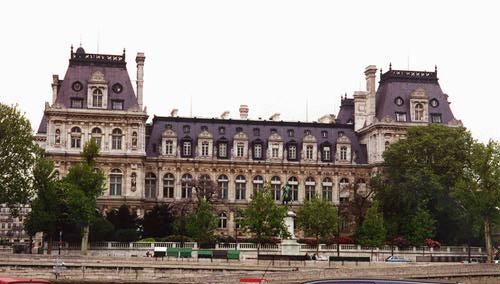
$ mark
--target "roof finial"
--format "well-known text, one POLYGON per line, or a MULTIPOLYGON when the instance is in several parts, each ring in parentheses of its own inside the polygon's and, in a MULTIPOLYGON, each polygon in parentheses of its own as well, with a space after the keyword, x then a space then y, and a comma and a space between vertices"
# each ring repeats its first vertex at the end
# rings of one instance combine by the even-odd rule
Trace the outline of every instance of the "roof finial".
POLYGON ((389 71, 393 70, 392 69, 392 62, 390 62, 389 67, 389 71))
POLYGON ((347 99, 347 93, 345 91, 344 99, 347 99))
POLYGON ((125 58, 126 53, 126 49, 124 47, 123 49, 123 57, 125 58))
POLYGON ((435 73, 437 73, 437 65, 435 65, 435 73))
POLYGON ((71 43, 71 54, 73 54, 73 45, 71 43))
POLYGON ((382 76, 383 72, 381 67, 380 72, 380 76, 382 76))

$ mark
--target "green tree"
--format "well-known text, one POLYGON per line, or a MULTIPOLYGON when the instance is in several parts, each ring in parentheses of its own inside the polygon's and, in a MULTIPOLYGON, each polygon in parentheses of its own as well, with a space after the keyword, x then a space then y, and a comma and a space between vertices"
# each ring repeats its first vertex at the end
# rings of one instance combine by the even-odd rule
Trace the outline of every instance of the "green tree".
POLYGON ((385 169, 379 181, 373 183, 375 194, 375 199, 379 201, 390 236, 398 236, 402 234, 403 227, 407 220, 408 216, 413 216, 419 207, 428 211, 436 222, 436 236, 439 240, 450 243, 455 243, 461 241, 456 238, 461 235, 462 225, 461 214, 451 193, 456 184, 461 178, 463 174, 464 164, 467 160, 469 155, 469 150, 473 142, 471 134, 461 127, 454 128, 439 124, 429 124, 428 126, 412 127, 408 129, 407 139, 402 139, 390 146, 384 153, 385 169))
POLYGON ((95 217, 96 203, 97 197, 101 195, 104 190, 105 177, 103 171, 95 167, 96 159, 99 152, 99 147, 92 137, 84 146, 82 154, 84 160, 80 163, 70 167, 68 174, 63 180, 65 186, 68 192, 68 199, 67 203, 69 211, 70 220, 80 227, 82 231, 82 255, 86 255, 87 251, 89 232, 89 227, 93 222, 95 217))
POLYGON ((33 177, 32 171, 35 160, 38 147, 36 144, 32 134, 32 129, 29 121, 20 111, 16 106, 10 106, 0 103, 0 204, 4 203, 11 207, 13 212, 16 213, 17 204, 27 204, 33 193, 32 191, 33 177))
POLYGON ((143 232, 142 238, 147 238, 154 237, 152 238, 164 237, 171 234, 173 229, 174 216, 170 206, 166 204, 157 205, 150 211, 145 214, 143 219, 140 222, 142 226, 143 232))
POLYGON ((373 253, 373 247, 380 247, 384 245, 386 238, 386 230, 384 226, 384 222, 383 215, 379 211, 379 207, 377 202, 374 202, 371 207, 367 211, 364 220, 361 226, 356 229, 356 239, 360 245, 372 248, 372 255, 373 253))
POLYGON ((304 231, 307 236, 312 236, 316 239, 317 247, 317 253, 319 253, 319 239, 332 236, 337 232, 338 216, 337 209, 329 202, 324 199, 321 199, 314 195, 313 198, 305 202, 302 207, 299 208, 296 219, 297 227, 304 231))
POLYGON ((416 212, 411 217, 403 227, 403 235, 410 245, 419 247, 424 245, 426 239, 434 237, 435 227, 436 222, 431 215, 427 210, 422 208, 418 208, 416 212))
POLYGON ((195 211, 189 215, 186 220, 186 231, 188 235, 196 240, 202 247, 211 243, 214 238, 214 233, 217 226, 218 219, 214 212, 212 205, 208 201, 201 199, 195 211))
POLYGON ((287 228, 284 222, 284 217, 286 216, 287 210, 286 206, 278 205, 274 199, 270 192, 270 185, 266 181, 263 190, 255 190, 247 207, 244 211, 242 225, 249 231, 254 234, 258 244, 258 254, 260 251, 260 246, 264 241, 270 239, 268 238, 279 236, 288 237, 289 235, 287 228))
POLYGON ((24 222, 28 235, 32 236, 38 232, 43 232, 44 236, 48 243, 48 254, 52 249, 52 236, 57 234, 61 229, 66 215, 65 204, 65 192, 61 184, 58 180, 53 161, 49 160, 42 155, 38 155, 33 171, 33 188, 36 194, 35 198, 31 203, 31 210, 24 222))
POLYGON ((498 222, 498 207, 500 203, 500 144, 496 142, 490 141, 485 145, 481 143, 475 143, 471 149, 470 159, 467 161, 465 173, 460 181, 454 189, 454 194, 457 198, 459 203, 459 207, 463 207, 476 220, 481 220, 482 224, 485 244, 489 263, 493 261, 493 255, 491 235, 491 230, 493 225, 498 222))
POLYGON ((108 221, 105 217, 100 214, 96 212, 95 214, 96 214, 92 223, 90 226, 89 239, 92 241, 108 241, 113 240, 115 229, 112 223, 108 221))
POLYGON ((138 222, 137 215, 131 212, 129 206, 123 203, 117 210, 112 210, 107 214, 106 219, 113 225, 115 229, 115 233, 113 238, 115 241, 126 242, 134 241, 138 239, 138 222))

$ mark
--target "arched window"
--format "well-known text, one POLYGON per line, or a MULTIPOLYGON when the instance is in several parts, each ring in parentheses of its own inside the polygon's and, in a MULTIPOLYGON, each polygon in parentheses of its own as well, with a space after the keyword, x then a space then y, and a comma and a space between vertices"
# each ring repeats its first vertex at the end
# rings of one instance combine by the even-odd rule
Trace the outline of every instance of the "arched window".
POLYGON ((333 186, 332 179, 328 177, 327 177, 323 179, 322 184, 322 191, 323 199, 328 201, 332 201, 333 199, 333 186))
POLYGON ((271 193, 274 199, 279 201, 281 199, 280 195, 281 189, 281 182, 280 177, 276 176, 274 176, 271 178, 271 182, 270 189, 271 193))
POLYGON ((227 228, 227 217, 226 213, 223 212, 219 214, 219 222, 218 227, 219 229, 223 229, 227 228))
POLYGON ((173 174, 169 173, 168 173, 164 175, 163 180, 163 197, 166 198, 174 198, 175 179, 173 174))
POLYGON ((122 171, 118 169, 113 169, 110 174, 109 177, 109 185, 110 193, 108 193, 112 196, 120 196, 122 193, 122 171))
POLYGON ((258 175, 254 177, 253 182, 253 186, 254 190, 263 190, 263 180, 262 176, 258 175))
POLYGON ((306 148, 306 159, 313 159, 313 145, 307 145, 306 148))
POLYGON ((122 132, 120 129, 116 128, 112 131, 112 149, 115 150, 121 150, 122 148, 122 132))
POLYGON ((290 187, 291 197, 292 197, 292 201, 297 201, 298 199, 298 181, 296 177, 293 176, 288 179, 288 183, 290 187))
POLYGON ((343 161, 347 160, 347 147, 345 146, 341 146, 340 149, 340 160, 344 160, 343 161))
POLYGON ((220 175, 218 178, 218 186, 220 190, 221 199, 226 200, 228 199, 228 177, 225 175, 220 175))
POLYGON ((97 88, 93 90, 92 102, 92 106, 95 107, 102 107, 103 99, 103 95, 102 90, 101 90, 97 88))
POLYGON ((240 175, 236 177, 235 184, 236 188, 235 189, 235 199, 238 200, 245 200, 246 198, 246 180, 244 176, 242 175, 240 175))
POLYGON ((60 144, 61 141, 60 136, 61 132, 60 129, 56 129, 55 132, 55 144, 60 144))
POLYGON ((145 198, 155 198, 156 196, 156 176, 152 173, 147 173, 145 179, 145 198))
POLYGON ((71 148, 80 148, 81 146, 81 129, 78 127, 73 127, 71 130, 71 148))
POLYGON ((96 127, 92 129, 92 136, 95 140, 100 149, 101 147, 102 149, 102 132, 100 128, 96 127))
POLYGON ((210 182, 210 176, 206 174, 202 174, 199 178, 199 190, 198 194, 202 197, 206 197, 209 194, 211 193, 207 192, 208 188, 209 190, 210 182))
POLYGON ((422 104, 421 103, 417 103, 415 106, 415 120, 418 121, 422 121, 423 119, 423 115, 424 109, 422 104))
POLYGON ((349 179, 347 178, 341 178, 340 183, 340 188, 343 189, 347 188, 349 185, 349 179))
POLYGON ((192 196, 192 183, 191 185, 192 180, 192 176, 189 174, 184 174, 181 179, 181 198, 191 198, 192 196))
POLYGON ((308 177, 305 182, 305 198, 306 200, 310 200, 314 197, 315 193, 315 181, 313 177, 308 177))

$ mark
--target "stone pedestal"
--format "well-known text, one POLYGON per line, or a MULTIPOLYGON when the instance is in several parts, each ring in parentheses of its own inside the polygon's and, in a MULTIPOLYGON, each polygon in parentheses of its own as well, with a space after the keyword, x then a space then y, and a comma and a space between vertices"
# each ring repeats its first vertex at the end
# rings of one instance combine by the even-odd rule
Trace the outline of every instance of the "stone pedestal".
POLYGON ((300 244, 298 244, 294 234, 294 219, 296 215, 293 211, 288 211, 286 216, 284 220, 285 224, 287 227, 288 232, 290 235, 290 237, 286 239, 283 239, 281 245, 281 254, 284 255, 300 255, 300 244))

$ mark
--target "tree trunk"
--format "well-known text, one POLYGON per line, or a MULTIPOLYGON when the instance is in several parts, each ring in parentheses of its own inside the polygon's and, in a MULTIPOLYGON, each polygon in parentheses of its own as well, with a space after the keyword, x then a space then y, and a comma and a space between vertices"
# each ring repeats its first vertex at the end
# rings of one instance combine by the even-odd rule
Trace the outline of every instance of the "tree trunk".
POLYGON ((320 248, 319 236, 316 236, 316 242, 317 246, 316 255, 319 255, 319 246, 320 248))
POLYGON ((81 246, 81 254, 83 255, 87 255, 88 240, 89 234, 89 227, 88 225, 83 228, 83 232, 81 246))
POLYGON ((487 255, 487 261, 488 263, 492 263, 493 261, 493 254, 491 236, 491 221, 489 218, 485 218, 484 223, 484 234, 485 244, 487 255))

